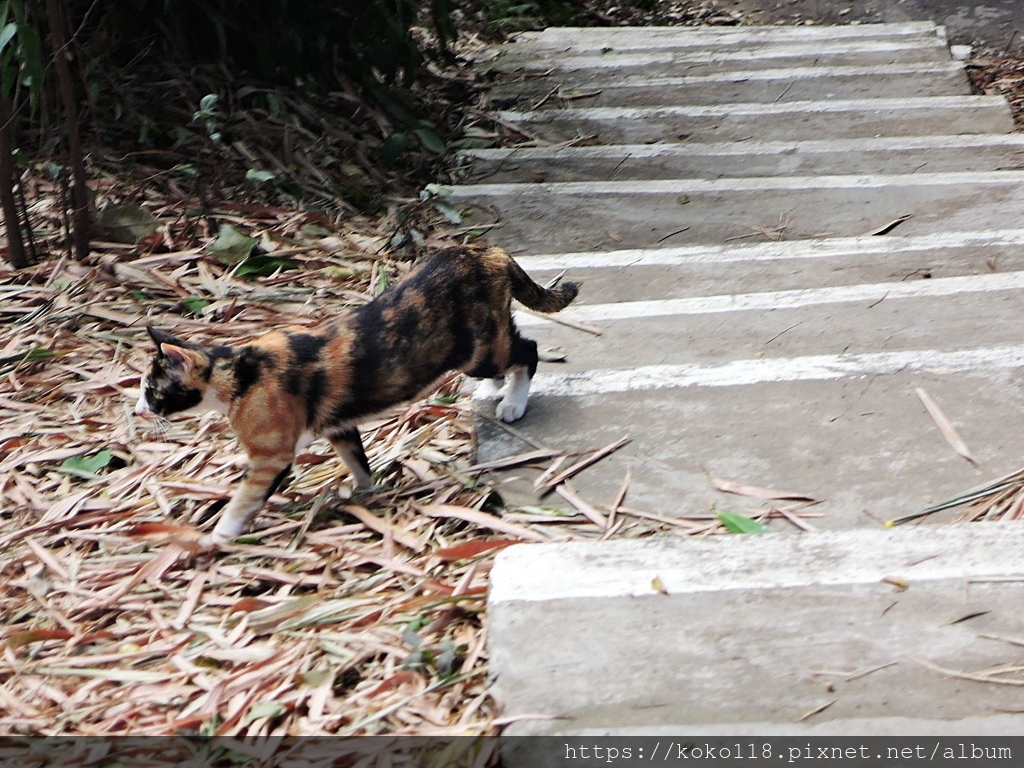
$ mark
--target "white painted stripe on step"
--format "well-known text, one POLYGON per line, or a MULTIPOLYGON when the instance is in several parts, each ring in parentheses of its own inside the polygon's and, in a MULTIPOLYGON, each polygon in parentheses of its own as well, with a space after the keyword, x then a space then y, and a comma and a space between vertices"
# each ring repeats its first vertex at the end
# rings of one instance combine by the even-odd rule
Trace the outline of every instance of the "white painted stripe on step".
MULTIPOLYGON (((632 89, 641 90, 654 87, 676 87, 697 86, 716 83, 734 83, 782 80, 791 81, 808 79, 882 76, 892 78, 894 66, 886 64, 873 66, 841 66, 799 67, 751 70, 734 70, 700 75, 677 77, 632 77, 610 82, 602 81, 598 87, 568 85, 563 90, 579 87, 587 90, 632 89)), ((963 64, 955 61, 940 63, 902 63, 899 68, 900 75, 957 74, 964 72, 963 64)))
POLYGON ((704 65, 728 61, 748 61, 764 59, 807 58, 853 54, 899 54, 914 51, 934 50, 938 52, 948 51, 945 42, 937 38, 926 38, 919 40, 888 40, 880 39, 786 43, 775 44, 768 40, 763 44, 732 50, 715 50, 708 48, 692 51, 674 50, 639 53, 617 53, 560 57, 500 58, 496 61, 503 70, 511 68, 537 71, 593 69, 609 71, 620 68, 639 67, 659 64, 704 65))
POLYGON ((1024 228, 973 232, 954 232, 902 237, 886 237, 868 236, 730 245, 704 245, 655 248, 626 249, 604 252, 573 252, 557 254, 517 255, 515 260, 529 272, 656 266, 683 266, 743 262, 760 262, 799 259, 856 258, 924 252, 942 249, 986 248, 1024 245, 1024 228))
POLYGON ((521 112, 515 111, 501 111, 497 113, 501 119, 511 122, 526 123, 552 122, 653 120, 660 118, 688 118, 754 116, 789 114, 836 114, 850 112, 882 113, 887 112, 903 113, 918 110, 956 109, 961 110, 995 109, 1008 111, 1007 101, 1002 96, 957 95, 947 96, 829 100, 811 100, 776 103, 747 102, 743 103, 689 106, 627 107, 599 107, 521 112))
POLYGON ((876 529, 815 532, 798 536, 723 536, 557 543, 512 547, 499 554, 490 576, 490 605, 553 600, 647 596, 657 600, 671 600, 654 587, 655 583, 671 595, 746 589, 756 591, 827 585, 877 584, 894 574, 914 585, 940 579, 963 583, 972 578, 1016 576, 1021 573, 1020 550, 1024 543, 1024 523, 1012 522, 995 525, 946 525, 892 530, 876 529))
MULTIPOLYGON (((867 303, 913 299, 946 297, 963 294, 1018 290, 1024 289, 1024 272, 1001 273, 918 280, 911 282, 896 282, 725 295, 703 296, 674 299, 638 301, 576 306, 571 306, 559 313, 560 317, 585 322, 617 321, 658 317, 714 314, 743 311, 772 311, 797 309, 812 306, 862 302, 867 303)), ((543 316, 519 313, 517 323, 523 327, 552 322, 543 316)))
POLYGON ((597 369, 568 373, 538 373, 533 380, 531 390, 532 396, 571 397, 694 387, 725 387, 786 382, 837 380, 875 375, 889 375, 901 372, 959 373, 982 374, 1024 367, 1024 345, 1006 345, 996 347, 950 350, 923 350, 778 358, 743 359, 717 365, 682 364, 641 366, 628 369, 597 369))
POLYGON ((540 32, 525 32, 517 36, 516 40, 526 40, 552 46, 569 44, 574 47, 588 45, 601 49, 607 39, 624 38, 675 38, 699 41, 703 40, 747 42, 767 39, 773 41, 839 39, 862 39, 937 34, 941 28, 928 21, 898 23, 833 26, 708 27, 662 26, 638 27, 550 27, 540 32))
POLYGON ((712 179, 683 179, 482 184, 456 185, 451 188, 451 197, 462 199, 484 197, 528 197, 540 194, 557 195, 563 197, 571 195, 676 195, 683 194, 782 190, 861 189, 908 187, 978 186, 983 187, 1018 185, 1024 182, 1024 171, 1008 170, 1002 171, 814 176, 747 177, 712 179))
POLYGON ((567 147, 535 147, 480 149, 469 149, 459 152, 460 156, 485 160, 584 159, 650 158, 704 156, 736 156, 778 154, 858 153, 876 151, 907 151, 941 149, 964 149, 998 147, 1024 147, 1024 133, 1003 134, 971 134, 895 137, 863 137, 835 140, 783 141, 744 141, 685 144, 634 144, 567 147))

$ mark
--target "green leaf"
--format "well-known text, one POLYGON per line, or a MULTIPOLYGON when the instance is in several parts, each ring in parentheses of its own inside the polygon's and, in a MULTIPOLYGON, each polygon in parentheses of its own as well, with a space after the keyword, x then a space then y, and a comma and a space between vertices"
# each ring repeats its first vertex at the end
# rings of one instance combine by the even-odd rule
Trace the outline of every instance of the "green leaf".
POLYGON ((0 52, 2 52, 15 36, 17 32, 17 25, 12 22, 0 29, 0 52))
POLYGON ((48 349, 40 345, 36 345, 27 351, 13 355, 0 358, 0 371, 4 371, 8 368, 13 368, 24 363, 32 363, 65 356, 69 352, 61 352, 48 349))
POLYGON ((246 180, 261 183, 265 183, 276 179, 276 174, 265 170, 249 169, 245 175, 246 180))
POLYGON ((454 192, 453 186, 434 183, 431 183, 426 185, 420 193, 420 199, 425 201, 431 198, 444 198, 451 197, 454 192))
POLYGON ((462 217, 459 211, 449 203, 439 200, 435 200, 432 204, 435 209, 444 216, 447 221, 457 225, 462 223, 462 217))
POLYGON ((333 681, 335 675, 333 670, 327 667, 300 673, 300 677, 305 685, 314 688, 318 687, 329 681, 333 681))
POLYGON ((91 457, 79 456, 68 458, 63 462, 58 471, 87 479, 96 479, 99 471, 108 465, 113 457, 112 451, 105 450, 91 457))
POLYGON ((455 404, 460 398, 457 396, 437 396, 428 401, 431 405, 447 406, 455 404))
POLYGON ((193 123, 202 120, 210 121, 214 116, 218 100, 217 94, 207 94, 200 100, 199 109, 193 115, 193 123))
POLYGON ((208 246, 208 250, 212 256, 222 263, 229 265, 239 264, 247 259, 258 242, 256 239, 243 234, 227 223, 221 223, 216 240, 208 246))
MULTIPOLYGON (((20 82, 29 90, 30 115, 35 116, 43 90, 45 78, 45 69, 48 62, 44 58, 39 37, 33 24, 26 15, 27 3, 17 2, 10 4, 18 30, 13 51, 22 64, 20 82)), ((5 81, 5 88, 9 85, 5 81)))
POLYGON ((435 131, 429 128, 422 127, 416 128, 413 132, 425 149, 435 154, 443 154, 446 150, 446 146, 443 140, 439 137, 435 131))
POLYGON ((235 273, 238 276, 251 276, 266 277, 279 270, 291 270, 299 268, 295 262, 285 258, 268 255, 257 255, 246 259, 238 268, 235 273))
POLYGON ((197 316, 201 316, 203 309, 213 303, 211 300, 195 296, 191 296, 180 301, 179 305, 191 313, 197 316))
POLYGON ((154 214, 147 209, 135 204, 114 204, 101 210, 95 223, 106 232, 106 236, 114 242, 133 244, 142 238, 154 233, 160 228, 160 222, 154 214))
POLYGON ((270 92, 266 92, 265 97, 271 116, 278 117, 282 114, 280 100, 276 93, 270 92))
POLYGON ((288 709, 278 702, 274 701, 265 701, 255 703, 250 709, 245 724, 245 726, 259 719, 277 717, 287 713, 288 709))
POLYGON ((768 531, 768 527, 759 522, 738 514, 721 511, 717 511, 717 517, 725 528, 732 533, 764 533, 768 531))

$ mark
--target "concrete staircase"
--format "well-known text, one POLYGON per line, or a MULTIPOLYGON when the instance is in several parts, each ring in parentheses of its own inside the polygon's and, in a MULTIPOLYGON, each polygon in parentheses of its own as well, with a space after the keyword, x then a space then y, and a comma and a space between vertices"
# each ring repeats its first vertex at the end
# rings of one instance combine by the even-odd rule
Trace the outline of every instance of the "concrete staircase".
MULTIPOLYGON (((1012 643, 980 637, 1021 638, 1022 524, 1004 523, 884 530, 879 523, 1020 467, 1024 416, 1018 376, 1024 361, 1020 316, 1024 303, 1024 146, 1003 99, 971 95, 962 65, 951 58, 941 27, 909 24, 840 27, 551 29, 523 36, 485 65, 502 73, 491 93, 500 119, 549 145, 466 152, 465 183, 454 188, 454 202, 497 212, 501 222, 489 235, 541 281, 563 272, 582 284, 581 298, 562 315, 603 329, 598 337, 527 315, 519 320, 529 335, 570 352, 564 367, 543 366, 521 431, 550 447, 603 446, 628 432, 633 443, 572 481, 591 504, 610 504, 629 469, 629 505, 665 516, 717 506, 740 512, 760 505, 712 489, 706 473, 749 485, 793 490, 821 500, 820 533, 523 546, 504 551, 493 572, 489 624, 495 690, 510 718, 530 715, 512 733, 951 733, 953 720, 979 735, 1021 726, 1018 687, 954 675, 1024 658, 1012 643), (922 387, 943 407, 978 460, 972 465, 950 449, 914 391, 922 387)), ((480 420, 481 461, 529 449, 517 438, 480 420)))

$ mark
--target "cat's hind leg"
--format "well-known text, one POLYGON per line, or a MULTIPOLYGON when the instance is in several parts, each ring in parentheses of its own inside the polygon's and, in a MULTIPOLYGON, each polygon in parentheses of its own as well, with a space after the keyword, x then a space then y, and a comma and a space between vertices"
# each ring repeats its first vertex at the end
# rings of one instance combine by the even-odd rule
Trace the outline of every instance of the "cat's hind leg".
POLYGON ((537 368, 538 360, 537 345, 535 341, 520 336, 516 334, 512 342, 510 366, 506 372, 506 383, 502 393, 502 397, 496 408, 496 417, 507 423, 520 419, 525 413, 527 407, 530 385, 537 368))
POLYGON ((327 437, 333 447, 342 459, 352 476, 356 490, 364 490, 372 487, 372 475, 359 432, 355 427, 330 433, 327 437))

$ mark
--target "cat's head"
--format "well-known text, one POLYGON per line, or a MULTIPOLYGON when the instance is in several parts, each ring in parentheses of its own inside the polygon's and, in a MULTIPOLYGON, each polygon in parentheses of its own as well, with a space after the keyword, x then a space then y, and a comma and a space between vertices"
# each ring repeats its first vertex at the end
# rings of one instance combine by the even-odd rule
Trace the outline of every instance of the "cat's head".
POLYGON ((213 361, 210 354, 201 346, 183 341, 162 330, 147 325, 147 330, 156 347, 156 352, 145 375, 141 381, 140 396, 135 408, 135 413, 141 415, 149 413, 164 417, 197 409, 201 406, 210 409, 217 409, 220 404, 210 383, 213 361))

